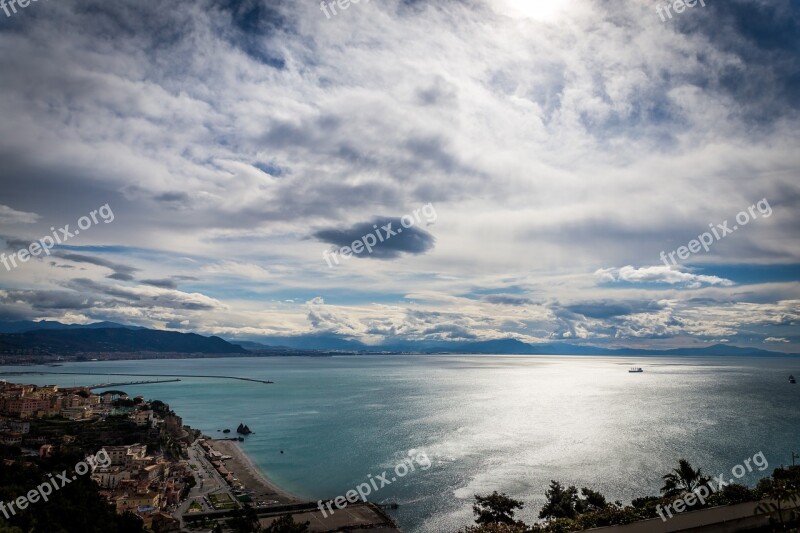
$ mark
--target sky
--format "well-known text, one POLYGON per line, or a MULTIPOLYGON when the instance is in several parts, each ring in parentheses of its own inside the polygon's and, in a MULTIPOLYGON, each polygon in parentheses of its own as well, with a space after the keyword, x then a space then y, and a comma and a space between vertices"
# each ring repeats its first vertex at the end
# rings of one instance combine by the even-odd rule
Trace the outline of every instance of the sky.
POLYGON ((23 8, 6 2, 10 14, 0 12, 0 243, 8 265, 0 264, 0 319, 88 323, 102 320, 240 339, 329 335, 377 346, 404 341, 458 342, 513 338, 525 342, 645 348, 699 347, 718 343, 800 353, 800 248, 797 207, 800 196, 800 2, 793 0, 707 0, 678 12, 652 0, 363 0, 342 6, 308 0, 39 0, 23 8))

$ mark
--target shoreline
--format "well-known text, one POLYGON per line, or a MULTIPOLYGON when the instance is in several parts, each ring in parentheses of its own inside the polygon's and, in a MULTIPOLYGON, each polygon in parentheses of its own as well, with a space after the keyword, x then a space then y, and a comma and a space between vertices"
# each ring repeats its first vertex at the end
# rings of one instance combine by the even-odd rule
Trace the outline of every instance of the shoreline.
POLYGON ((208 438, 207 440, 213 449, 232 458, 223 461, 227 469, 231 472, 250 490, 254 490, 256 494, 256 500, 267 498, 274 503, 287 504, 306 503, 310 501, 293 494, 276 483, 260 468, 256 464, 242 447, 238 441, 208 438))

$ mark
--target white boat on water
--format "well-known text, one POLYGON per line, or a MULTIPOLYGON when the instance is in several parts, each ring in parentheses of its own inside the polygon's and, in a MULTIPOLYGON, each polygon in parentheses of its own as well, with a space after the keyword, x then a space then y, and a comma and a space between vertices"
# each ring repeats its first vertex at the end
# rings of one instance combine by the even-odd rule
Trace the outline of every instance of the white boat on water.
POLYGON ((629 369, 629 373, 642 373, 644 372, 642 368, 640 367, 633 367, 629 369))

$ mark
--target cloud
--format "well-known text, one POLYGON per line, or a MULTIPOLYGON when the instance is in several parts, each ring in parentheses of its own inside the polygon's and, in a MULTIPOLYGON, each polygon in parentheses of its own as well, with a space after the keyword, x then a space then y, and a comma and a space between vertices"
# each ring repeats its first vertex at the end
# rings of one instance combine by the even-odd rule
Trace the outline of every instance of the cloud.
POLYGON ((144 284, 162 288, 172 289, 176 289, 178 286, 177 282, 174 279, 167 278, 163 279, 143 279, 139 281, 144 284))
POLYGON ((42 290, 10 290, 8 291, 0 291, 0 300, 5 304, 26 304, 37 310, 65 310, 88 309, 94 307, 98 302, 93 297, 70 291, 42 290))
MULTIPOLYGON (((376 217, 370 221, 358 223, 348 227, 342 228, 321 229, 314 232, 313 236, 322 241, 332 244, 338 248, 349 247, 355 242, 363 239, 361 252, 352 255, 359 258, 394 259, 404 254, 419 255, 425 253, 434 247, 435 239, 430 233, 414 225, 406 227, 402 224, 403 220, 397 217, 376 217), (373 242, 371 251, 363 246, 363 242, 373 242)), ((409 217, 413 222, 413 217, 409 217)))
POLYGON ((263 281, 271 278, 270 272, 262 266, 251 263, 244 263, 232 261, 221 261, 223 262, 213 263, 202 267, 203 272, 226 277, 237 277, 256 281, 261 280, 263 281))
POLYGON ((598 269, 594 274, 600 282, 659 283, 673 285, 681 285, 691 289, 699 288, 704 285, 716 285, 729 287, 735 285, 732 281, 715 276, 699 275, 683 272, 673 267, 661 266, 656 266, 637 268, 629 265, 621 268, 612 268, 598 269))
POLYGON ((134 0, 63 0, 0 25, 0 161, 0 211, 0 230, 23 246, 105 203, 113 204, 117 222, 80 233, 72 260, 34 261, 2 276, 2 288, 26 291, 3 301, 3 311, 25 317, 75 317, 50 305, 83 306, 81 316, 208 332, 297 334, 328 330, 363 340, 434 339, 467 333, 481 338, 580 339, 595 343, 662 342, 666 345, 720 338, 755 343, 766 337, 797 339, 800 247, 797 239, 800 154, 797 6, 791 2, 740 0, 713 3, 664 24, 646 0, 573 0, 546 18, 495 12, 493 2, 370 2, 328 21, 313 2, 177 0, 166 11, 159 3, 134 0), (371 258, 414 260, 352 261, 347 269, 327 269, 320 257, 321 247, 349 245, 372 231, 372 214, 394 214, 434 201, 440 214, 435 231, 423 225, 378 244, 371 258), (762 198, 768 198, 775 213, 718 242, 691 267, 674 270, 606 266, 648 264, 762 198), (780 279, 763 270, 743 278, 730 272, 733 265, 786 268, 780 279), (197 294, 178 290, 180 276, 202 277, 197 294), (92 284, 74 281, 74 265, 92 284), (305 305, 319 294, 325 303, 305 305))
POLYGON ((131 287, 116 285, 101 284, 85 278, 76 278, 64 284, 69 288, 82 293, 95 293, 99 295, 108 296, 123 301, 125 305, 137 307, 179 309, 195 311, 200 310, 218 310, 227 308, 217 300, 199 293, 187 293, 177 290, 147 286, 131 287))
POLYGON ((582 315, 589 318, 594 318, 603 319, 648 312, 659 311, 667 306, 665 302, 643 301, 598 301, 596 302, 585 302, 575 303, 565 306, 565 309, 577 315, 582 315))
POLYGON ((18 211, 8 206, 0 204, 0 224, 4 225, 9 224, 32 224, 36 222, 41 218, 38 214, 29 212, 18 211))
POLYGON ((787 343, 791 342, 787 339, 782 337, 767 337, 761 342, 766 343, 787 343))
POLYGON ((535 303, 532 299, 525 297, 512 294, 492 294, 482 297, 482 301, 493 304, 504 305, 511 305, 516 306, 529 305, 535 303))
POLYGON ((139 269, 130 266, 113 262, 102 258, 69 252, 60 251, 56 251, 51 254, 61 259, 77 263, 82 263, 91 264, 107 268, 115 271, 106 277, 120 281, 131 281, 135 278, 131 275, 139 269))

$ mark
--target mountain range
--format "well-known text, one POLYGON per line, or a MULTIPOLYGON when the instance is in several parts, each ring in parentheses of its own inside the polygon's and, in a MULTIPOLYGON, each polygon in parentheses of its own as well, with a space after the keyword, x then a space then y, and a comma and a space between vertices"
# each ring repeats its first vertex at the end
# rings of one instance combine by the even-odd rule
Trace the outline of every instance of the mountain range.
POLYGON ((0 335, 0 353, 31 353, 59 355, 86 352, 159 352, 221 354, 245 354, 250 353, 240 346, 228 342, 216 336, 206 337, 197 334, 155 330, 112 323, 99 323, 80 326, 63 324, 56 322, 34 322, 26 323, 17 322, 13 323, 0 323, 0 331, 6 331, 0 335))
POLYGON ((333 335, 268 336, 239 340, 170 331, 156 330, 110 322, 101 322, 79 325, 48 321, 17 321, 13 322, 0 322, 0 352, 9 354, 29 352, 56 354, 69 354, 81 352, 159 352, 213 354, 269 355, 292 354, 308 355, 334 353, 410 353, 530 355, 620 355, 665 356, 705 355, 720 356, 752 356, 799 355, 773 352, 756 348, 719 344, 696 348, 683 348, 664 350, 648 350, 625 348, 611 348, 565 343, 530 344, 514 339, 503 339, 467 342, 441 342, 405 341, 373 346, 333 335))

